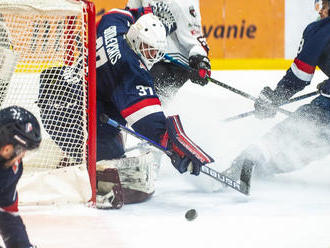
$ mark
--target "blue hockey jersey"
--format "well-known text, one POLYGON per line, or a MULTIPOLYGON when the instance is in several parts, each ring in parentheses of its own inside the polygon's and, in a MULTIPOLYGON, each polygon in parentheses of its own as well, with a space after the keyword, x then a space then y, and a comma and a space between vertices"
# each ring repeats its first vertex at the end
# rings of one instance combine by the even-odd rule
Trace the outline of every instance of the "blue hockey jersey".
POLYGON ((18 198, 16 190, 17 183, 22 175, 23 171, 23 166, 22 162, 16 162, 12 167, 8 168, 0 168, 0 234, 7 248, 8 247, 32 247, 27 234, 26 229, 21 217, 17 214, 18 210, 18 198))
MULTIPOLYGON (((306 85, 310 84, 314 74, 317 65, 329 78, 330 74, 330 17, 311 23, 304 30, 302 39, 299 46, 298 53, 291 66, 287 71, 286 75, 283 78, 278 84, 277 88, 284 88, 289 97, 290 97, 299 91, 303 89, 306 85)), ((329 83, 329 90, 330 88, 330 81, 329 83)))
MULTIPOLYGON (((97 108, 98 116, 103 113, 108 115, 123 125, 129 124, 134 130, 151 139, 158 142, 165 131, 165 116, 162 110, 160 101, 154 90, 153 80, 147 68, 141 59, 131 48, 126 40, 125 36, 131 24, 135 23, 135 18, 129 11, 118 9, 112 9, 104 15, 97 25, 97 59, 96 63, 97 71, 97 108)), ((99 138, 103 134, 97 134, 99 138)))
POLYGON ((0 208, 6 211, 13 212, 14 212, 18 211, 17 206, 17 197, 16 186, 23 172, 23 166, 21 161, 20 163, 16 163, 15 165, 10 168, 6 169, 4 168, 0 168, 0 208))

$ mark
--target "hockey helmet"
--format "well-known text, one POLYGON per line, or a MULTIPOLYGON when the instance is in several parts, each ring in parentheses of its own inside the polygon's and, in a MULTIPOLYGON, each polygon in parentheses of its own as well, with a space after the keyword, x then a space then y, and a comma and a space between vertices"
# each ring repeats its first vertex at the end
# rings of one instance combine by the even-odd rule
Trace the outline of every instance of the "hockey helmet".
POLYGON ((330 16, 330 0, 316 0, 314 1, 315 9, 319 15, 320 19, 322 19, 330 16))
POLYGON ((131 47, 135 52, 143 61, 149 70, 153 64, 157 62, 163 58, 167 45, 165 28, 158 18, 151 13, 142 16, 130 27, 126 37, 131 47))
POLYGON ((11 106, 0 110, 0 136, 1 138, 0 143, 0 147, 8 144, 12 144, 14 146, 14 150, 17 155, 24 150, 31 150, 39 147, 41 141, 41 137, 40 126, 36 118, 32 113, 21 107, 15 106, 11 106))

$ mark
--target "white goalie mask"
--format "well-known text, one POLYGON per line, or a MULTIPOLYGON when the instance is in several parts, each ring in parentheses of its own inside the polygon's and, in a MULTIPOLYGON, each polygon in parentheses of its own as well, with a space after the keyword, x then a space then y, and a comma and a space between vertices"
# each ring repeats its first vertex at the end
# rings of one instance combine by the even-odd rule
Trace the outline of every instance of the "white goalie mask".
POLYGON ((157 17, 150 13, 142 16, 130 27, 128 32, 126 36, 129 43, 131 47, 135 52, 142 59, 146 66, 150 69, 152 65, 160 60, 164 57, 165 50, 167 46, 166 36, 166 32, 164 27, 157 17))

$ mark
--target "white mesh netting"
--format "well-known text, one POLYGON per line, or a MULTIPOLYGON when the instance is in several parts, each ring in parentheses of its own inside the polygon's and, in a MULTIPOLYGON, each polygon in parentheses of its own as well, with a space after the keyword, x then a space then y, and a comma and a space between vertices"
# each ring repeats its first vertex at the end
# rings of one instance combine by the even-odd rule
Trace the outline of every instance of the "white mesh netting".
POLYGON ((0 0, 0 74, 0 109, 12 105, 19 105, 33 112, 40 122, 42 129, 42 142, 40 147, 37 151, 29 152, 23 160, 25 171, 33 172, 42 170, 55 169, 76 165, 86 165, 87 141, 87 97, 88 93, 87 80, 87 27, 85 8, 84 2, 65 0, 12 0, 8 1, 0 0))

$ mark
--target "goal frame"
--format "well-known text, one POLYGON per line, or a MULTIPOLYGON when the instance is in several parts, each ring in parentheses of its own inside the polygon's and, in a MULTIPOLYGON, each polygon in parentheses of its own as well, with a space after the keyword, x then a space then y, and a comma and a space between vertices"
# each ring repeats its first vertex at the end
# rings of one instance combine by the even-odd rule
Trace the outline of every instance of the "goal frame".
MULTIPOLYGON (((31 199, 35 197, 36 201, 27 201, 31 204, 40 204, 57 203, 54 201, 38 201, 43 196, 54 196, 59 197, 60 193, 74 192, 70 188, 73 184, 76 188, 74 193, 85 192, 81 200, 70 195, 67 202, 75 201, 93 203, 88 205, 95 206, 96 200, 96 92, 96 20, 95 4, 90 0, 65 0, 56 2, 41 0, 1 0, 0 22, 7 23, 1 30, 0 44, 3 51, 7 48, 9 55, 12 51, 13 55, 22 60, 12 66, 14 75, 9 78, 1 78, 1 105, 21 105, 32 110, 38 119, 46 111, 46 107, 50 106, 49 116, 55 116, 51 120, 51 131, 45 129, 45 119, 41 118, 42 127, 47 139, 43 137, 44 147, 40 146, 39 151, 29 153, 23 160, 26 175, 29 183, 24 189, 18 187, 19 192, 25 192, 34 194, 33 196, 26 194, 31 199), (51 135, 53 129, 64 136, 56 136, 61 138, 67 135, 74 143, 63 142, 68 149, 75 149, 75 143, 79 147, 79 157, 83 160, 76 160, 61 147, 51 135), (50 99, 47 106, 39 98, 45 91, 62 85, 66 87, 58 96, 69 100, 54 100, 46 95, 42 95, 43 99, 50 99), (47 193, 48 184, 41 185, 40 181, 46 181, 43 172, 51 172, 60 177, 56 180, 51 179, 49 185, 54 186, 56 193, 47 193), (64 112, 54 114, 53 109, 75 109, 74 106, 80 106, 74 115, 62 117, 64 112), (58 43, 47 43, 50 35, 55 42, 60 41, 60 49, 58 45, 48 54, 48 46, 54 46, 58 43), (83 68, 78 67, 81 63, 76 60, 80 54, 77 49, 83 48, 83 60, 83 68), (79 81, 74 82, 71 78, 65 78, 70 74, 78 76, 79 81), (76 170, 81 170, 82 174, 71 174, 66 176, 62 173, 72 172, 76 170), (63 182, 67 186, 68 190, 59 186, 62 179, 71 179, 63 182), (47 156, 48 151, 51 159, 56 157, 57 161, 51 160, 54 164, 48 163, 47 156), (37 159, 29 161, 30 156, 38 158, 42 166, 38 167, 37 159), (79 29, 75 29, 76 21, 75 16, 79 17, 79 29), (24 52, 26 44, 35 49, 24 52), (57 152, 62 152, 65 159, 63 163, 57 152), (54 122, 58 120, 56 116, 61 116, 61 125, 54 122), (51 28, 57 23, 52 20, 59 20, 56 30, 51 28), (77 138, 73 140, 74 135, 84 138, 81 141, 77 138), (35 73, 32 77, 24 75, 30 72, 35 73), (77 176, 82 176, 83 181, 78 181, 77 176), (78 88, 73 88, 74 83, 81 86, 78 88), (37 19, 30 19, 29 9, 31 9, 31 17, 37 19), (74 102, 70 107, 61 103, 70 104, 74 102), (64 22, 56 17, 65 18, 64 22), (39 26, 40 20, 46 20, 39 26), (59 57, 53 56, 58 51, 59 57), (44 85, 51 85, 46 90, 44 85), (75 126, 68 126, 73 121, 75 126), (76 72, 67 69, 75 68, 76 72), (40 72, 38 80, 36 72, 40 72), (47 166, 56 170, 48 170, 47 166), (45 75, 54 75, 46 78, 45 75), (80 33, 83 39, 79 39, 80 33), (79 92, 83 92, 81 98, 79 92), (84 130, 82 136, 80 130, 84 130), (47 162, 42 161, 46 157, 47 162), (79 104, 82 98, 83 103, 79 104), (32 163, 31 168, 28 162, 32 163), (39 180, 34 176, 39 176, 39 180), (9 37, 5 34, 9 33, 9 37), (19 83, 25 87, 21 87, 19 83)), ((9 72, 9 64, 2 62, 2 69, 9 72)), ((25 185, 24 180, 20 180, 20 185, 25 185)))
POLYGON ((88 49, 88 111, 88 141, 87 139, 88 147, 88 159, 87 157, 88 165, 88 170, 92 192, 91 201, 95 206, 96 200, 96 148, 97 150, 96 143, 96 94, 96 22, 95 5, 92 1, 83 0, 87 6, 88 22, 88 42, 89 40, 88 49))

